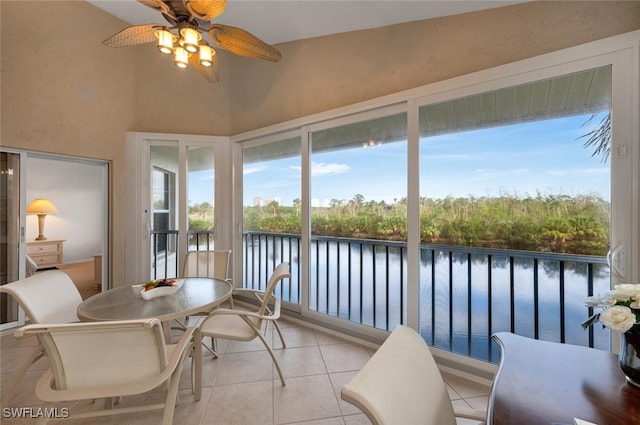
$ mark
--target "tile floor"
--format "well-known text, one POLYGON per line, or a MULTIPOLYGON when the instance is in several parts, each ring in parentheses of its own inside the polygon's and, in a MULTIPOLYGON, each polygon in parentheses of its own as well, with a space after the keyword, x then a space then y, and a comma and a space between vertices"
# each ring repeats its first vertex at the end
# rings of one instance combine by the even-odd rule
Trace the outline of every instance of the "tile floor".
MULTIPOLYGON (((340 399, 340 389, 363 366, 373 353, 373 349, 283 319, 279 320, 288 347, 283 350, 276 334, 270 333, 287 385, 282 388, 277 372, 259 340, 247 343, 218 341, 219 358, 215 359, 208 351, 204 351, 202 399, 198 402, 193 400, 190 389, 188 364, 181 380, 181 401, 175 410, 174 425, 225 424, 256 425, 304 424, 309 425, 357 425, 371 423, 358 409, 340 399)), ((1 369, 0 386, 6 386, 26 355, 35 347, 34 338, 16 340, 11 332, 4 332, 0 340, 0 361, 1 369)), ((477 409, 485 409, 490 387, 443 373, 453 404, 469 405, 477 409)), ((80 420, 72 418, 51 423, 103 425, 155 425, 161 422, 161 411, 149 412, 80 420)), ((36 407, 41 405, 32 389, 47 364, 46 357, 33 365, 6 407, 36 407)), ((35 418, 11 418, 4 409, 0 413, 0 423, 4 425, 27 425, 37 423, 35 418)), ((127 404, 146 403, 160 396, 158 391, 139 396, 125 398, 122 402, 127 404)), ((70 408, 91 408, 88 402, 79 402, 80 406, 70 408)), ((473 421, 463 421, 464 425, 476 423, 473 421)), ((191 318, 190 325, 199 320, 191 318)))

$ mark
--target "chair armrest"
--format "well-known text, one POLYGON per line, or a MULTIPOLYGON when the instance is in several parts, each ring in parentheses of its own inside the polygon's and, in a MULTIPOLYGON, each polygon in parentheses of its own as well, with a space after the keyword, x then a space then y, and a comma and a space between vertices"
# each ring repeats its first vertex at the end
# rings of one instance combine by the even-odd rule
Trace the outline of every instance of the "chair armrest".
POLYGON ((241 316, 249 318, 254 318, 264 320, 277 320, 281 314, 279 313, 280 307, 280 300, 276 298, 276 306, 277 313, 269 315, 261 315, 255 312, 249 311, 232 309, 220 308, 214 310, 207 316, 210 317, 221 315, 232 315, 241 316))

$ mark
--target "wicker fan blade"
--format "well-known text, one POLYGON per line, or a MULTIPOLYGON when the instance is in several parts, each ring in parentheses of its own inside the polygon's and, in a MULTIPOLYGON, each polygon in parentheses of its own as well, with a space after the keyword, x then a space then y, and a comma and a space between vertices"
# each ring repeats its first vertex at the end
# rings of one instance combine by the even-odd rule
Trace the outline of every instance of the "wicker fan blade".
POLYGON ((223 13, 226 6, 227 0, 182 0, 184 5, 192 15, 201 20, 210 21, 223 13))
POLYGON ((138 0, 138 2, 155 10, 165 13, 170 11, 170 8, 161 0, 138 0))
POLYGON ((136 45, 144 44, 153 42, 157 40, 154 34, 154 31, 162 27, 162 25, 156 24, 146 24, 144 25, 139 25, 128 27, 103 41, 103 45, 116 48, 123 47, 128 47, 136 45))
POLYGON ((278 50, 244 30, 239 28, 226 25, 214 24, 209 28, 208 33, 211 42, 231 52, 242 56, 267 60, 276 62, 280 60, 281 54, 278 50))
POLYGON ((215 83, 219 81, 218 68, 218 60, 216 55, 213 56, 212 61, 212 67, 205 67, 199 64, 197 55, 191 55, 189 58, 189 64, 197 70, 207 81, 211 83, 215 83))

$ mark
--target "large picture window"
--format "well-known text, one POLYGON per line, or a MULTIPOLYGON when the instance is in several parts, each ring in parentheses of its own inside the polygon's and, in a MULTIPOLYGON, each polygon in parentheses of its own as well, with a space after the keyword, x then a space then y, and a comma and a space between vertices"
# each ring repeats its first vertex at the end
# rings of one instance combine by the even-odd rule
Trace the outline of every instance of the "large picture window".
MULTIPOLYGON (((611 67, 602 67, 420 107, 420 278, 420 324, 423 336, 435 346, 485 359, 489 358, 489 337, 493 332, 514 330, 522 335, 556 341, 586 344, 595 336, 578 326, 587 314, 583 301, 595 287, 596 292, 606 291, 610 284, 609 268, 605 259, 610 246, 610 169, 611 67)), ((595 330, 596 345, 608 347, 608 334, 595 330)))

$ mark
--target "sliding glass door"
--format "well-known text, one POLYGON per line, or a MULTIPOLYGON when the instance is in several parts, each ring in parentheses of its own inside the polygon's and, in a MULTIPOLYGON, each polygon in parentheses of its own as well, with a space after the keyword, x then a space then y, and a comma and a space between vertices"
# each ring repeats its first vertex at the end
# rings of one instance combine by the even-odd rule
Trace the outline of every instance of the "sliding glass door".
MULTIPOLYGON (((21 154, 2 151, 0 155, 0 286, 24 277, 24 257, 21 253, 21 246, 24 241, 24 226, 20 203, 22 190, 21 173, 21 154)), ((0 329, 14 327, 25 320, 16 302, 10 297, 1 292, 0 297, 0 329)))

